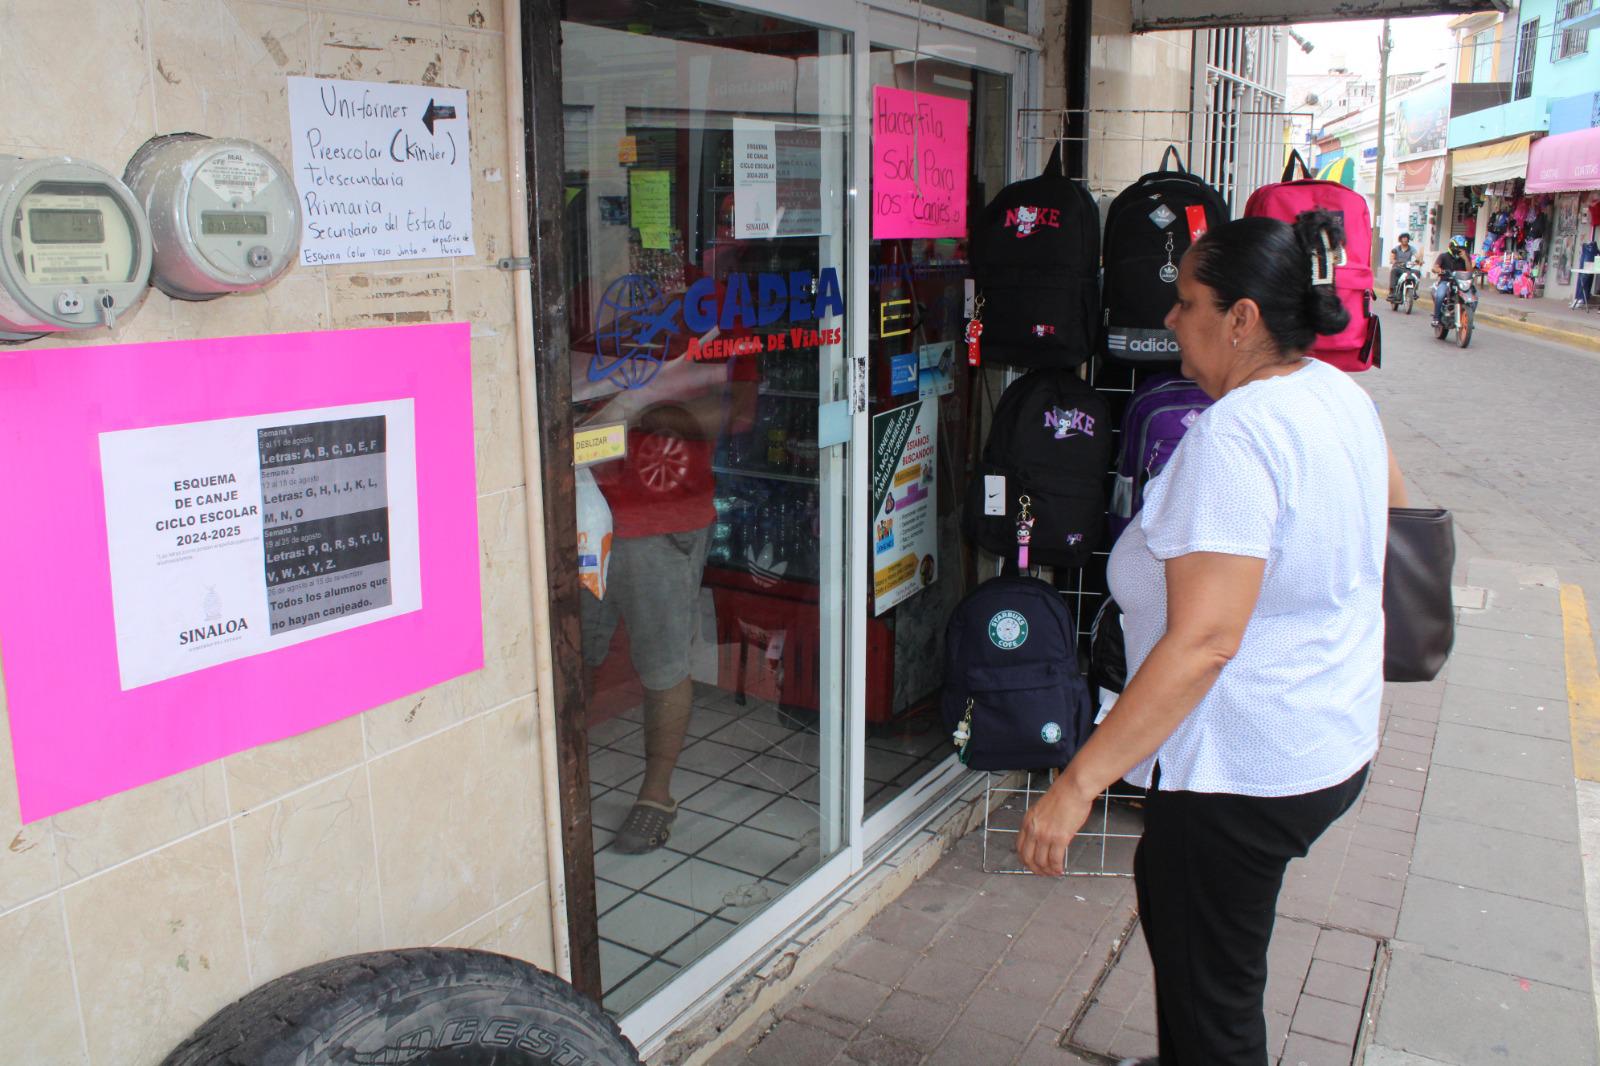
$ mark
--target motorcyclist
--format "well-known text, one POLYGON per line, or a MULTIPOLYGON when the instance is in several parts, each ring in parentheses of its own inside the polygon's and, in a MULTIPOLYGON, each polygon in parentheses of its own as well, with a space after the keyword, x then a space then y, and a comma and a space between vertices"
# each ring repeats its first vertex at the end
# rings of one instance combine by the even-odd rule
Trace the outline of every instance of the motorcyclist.
POLYGON ((1390 251, 1389 260, 1391 267, 1389 291, 1393 300, 1393 295, 1398 289, 1403 270, 1415 260, 1418 251, 1412 246, 1410 233, 1401 233, 1398 238, 1398 245, 1390 251))
POLYGON ((1454 272, 1469 269, 1466 258, 1467 240, 1463 235, 1453 236, 1448 245, 1438 256, 1432 269, 1437 279, 1434 285, 1432 321, 1436 324, 1441 323, 1444 303, 1449 287, 1451 277, 1454 272))

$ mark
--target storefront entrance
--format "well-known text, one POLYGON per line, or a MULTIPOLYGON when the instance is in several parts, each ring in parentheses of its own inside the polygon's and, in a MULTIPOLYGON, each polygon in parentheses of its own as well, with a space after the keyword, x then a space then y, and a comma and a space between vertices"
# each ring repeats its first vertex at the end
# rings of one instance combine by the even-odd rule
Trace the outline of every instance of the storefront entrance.
POLYGON ((562 23, 565 233, 579 568, 581 715, 588 766, 593 871, 594 931, 573 941, 597 945, 604 1004, 636 1039, 648 1040, 871 861, 873 850, 934 806, 960 772, 937 714, 943 624, 978 572, 960 540, 960 506, 973 457, 978 400, 964 362, 968 262, 965 226, 932 235, 875 233, 873 198, 893 181, 878 175, 871 120, 880 88, 907 94, 912 113, 946 122, 918 146, 909 180, 948 192, 945 209, 969 218, 1021 168, 1014 119, 1032 55, 1002 31, 925 22, 837 0, 779 13, 633 0, 577 10, 562 23), (914 404, 929 447, 902 494, 903 558, 886 578, 867 485, 878 421, 914 404))

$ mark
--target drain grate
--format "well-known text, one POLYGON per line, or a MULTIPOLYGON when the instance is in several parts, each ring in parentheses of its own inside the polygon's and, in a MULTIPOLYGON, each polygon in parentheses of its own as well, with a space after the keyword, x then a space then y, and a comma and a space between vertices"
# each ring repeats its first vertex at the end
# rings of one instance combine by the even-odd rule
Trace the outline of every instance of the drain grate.
MULTIPOLYGON (((1364 1032, 1365 1009, 1375 969, 1386 945, 1372 936, 1279 915, 1268 953, 1269 976, 1266 997, 1269 1061, 1282 1066, 1300 1066, 1299 1042, 1342 1043, 1353 1051, 1364 1032)), ((1061 1046, 1095 1063, 1114 1063, 1125 1057, 1155 1056, 1157 1049, 1156 1022, 1151 963, 1136 915, 1131 918, 1062 1036, 1061 1046)))

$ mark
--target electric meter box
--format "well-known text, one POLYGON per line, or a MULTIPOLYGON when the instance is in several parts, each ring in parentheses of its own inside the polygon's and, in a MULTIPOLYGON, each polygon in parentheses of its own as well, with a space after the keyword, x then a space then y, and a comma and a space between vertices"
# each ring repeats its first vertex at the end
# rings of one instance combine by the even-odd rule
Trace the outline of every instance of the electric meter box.
POLYGON ((147 292, 152 253, 150 232, 143 210, 128 188, 111 173, 93 164, 63 156, 33 160, 0 155, 0 341, 30 340, 46 333, 110 325, 137 306, 147 292))
POLYGON ((300 204, 290 176, 279 160, 258 144, 240 139, 213 139, 189 132, 154 138, 143 146, 128 163, 124 176, 149 218, 154 247, 152 272, 154 284, 174 299, 201 300, 263 288, 286 270, 298 255, 301 224, 300 204))

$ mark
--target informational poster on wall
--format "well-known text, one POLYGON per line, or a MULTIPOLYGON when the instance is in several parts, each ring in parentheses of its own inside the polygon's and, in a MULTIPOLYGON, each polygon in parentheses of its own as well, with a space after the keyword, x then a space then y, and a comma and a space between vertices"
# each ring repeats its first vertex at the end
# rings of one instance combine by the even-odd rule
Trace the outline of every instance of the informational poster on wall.
POLYGON ((467 91, 428 85, 386 84, 292 76, 286 78, 295 180, 303 214, 301 261, 306 265, 464 256, 474 255, 467 91))
POLYGON ((100 442, 120 681, 124 690, 255 655, 421 608, 413 402, 406 400, 103 433, 100 442))
POLYGON ((31 821, 251 747, 290 737, 482 667, 483 651, 469 328, 465 323, 12 352, 0 356, 0 499, 48 501, 52 520, 0 524, 0 650, 22 816, 31 821))
POLYGON ((965 101, 879 85, 874 90, 872 141, 872 238, 965 237, 967 232, 969 106, 965 101))
POLYGON ((735 117, 733 123, 734 237, 740 239, 820 235, 828 231, 824 225, 821 183, 821 131, 816 127, 795 126, 735 117))
POLYGON ((933 583, 937 577, 937 400, 922 400, 874 416, 872 426, 872 462, 874 613, 879 615, 933 583))

